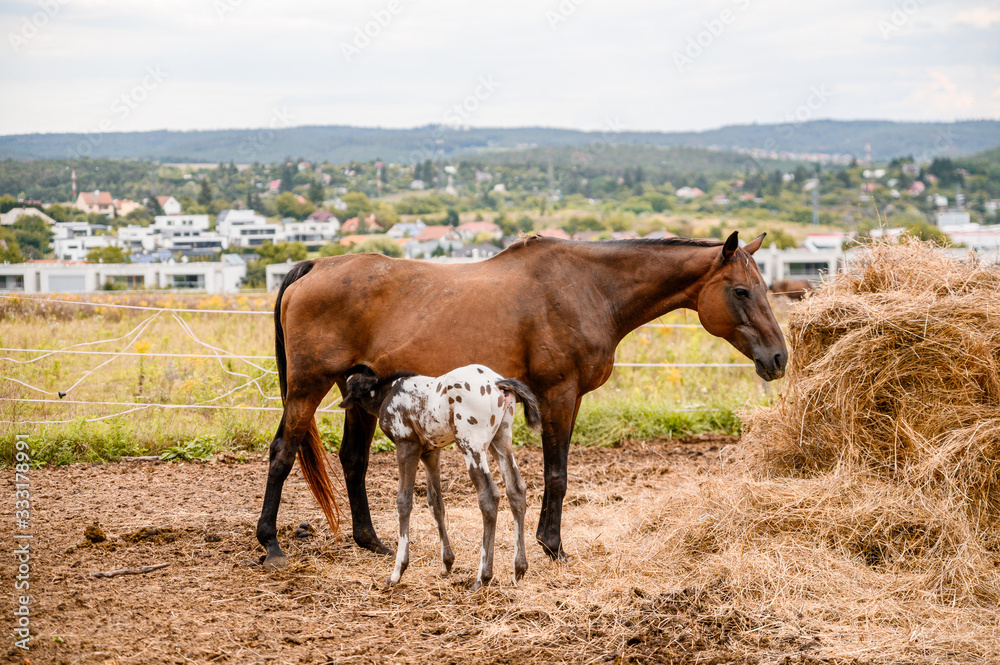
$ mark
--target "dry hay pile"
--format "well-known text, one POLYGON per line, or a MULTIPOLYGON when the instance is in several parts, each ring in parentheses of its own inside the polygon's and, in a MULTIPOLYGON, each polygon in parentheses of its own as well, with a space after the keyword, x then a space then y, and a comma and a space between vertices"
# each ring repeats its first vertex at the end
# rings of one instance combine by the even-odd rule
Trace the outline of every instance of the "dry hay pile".
POLYGON ((719 609, 774 616, 819 639, 815 655, 887 662, 1000 662, 1000 555, 1000 475, 1000 269, 946 256, 930 244, 910 239, 873 245, 862 262, 789 311, 791 361, 784 393, 774 406, 745 414, 743 445, 724 473, 692 489, 690 506, 678 524, 672 558, 682 567, 688 583, 711 592, 719 609))

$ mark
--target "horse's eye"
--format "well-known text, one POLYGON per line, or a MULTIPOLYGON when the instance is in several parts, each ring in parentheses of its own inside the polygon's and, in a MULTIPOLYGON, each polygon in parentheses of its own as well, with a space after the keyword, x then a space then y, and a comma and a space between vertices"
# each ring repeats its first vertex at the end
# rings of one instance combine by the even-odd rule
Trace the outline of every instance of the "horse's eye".
POLYGON ((737 288, 733 290, 737 297, 743 299, 748 299, 750 296, 750 291, 744 288, 737 288))

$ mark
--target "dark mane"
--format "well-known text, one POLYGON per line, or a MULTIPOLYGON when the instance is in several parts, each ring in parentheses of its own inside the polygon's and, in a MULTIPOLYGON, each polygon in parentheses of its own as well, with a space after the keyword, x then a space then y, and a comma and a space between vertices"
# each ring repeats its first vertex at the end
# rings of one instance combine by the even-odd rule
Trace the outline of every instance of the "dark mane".
POLYGON ((703 247, 715 247, 723 245, 722 241, 715 239, 697 239, 681 237, 671 237, 667 238, 645 238, 613 240, 602 240, 597 242, 604 244, 628 244, 633 245, 666 246, 703 247))
POLYGON ((521 237, 495 256, 508 255, 522 249, 535 246, 540 243, 570 243, 591 246, 637 245, 644 246, 707 247, 716 247, 724 245, 722 241, 715 239, 697 239, 681 237, 674 237, 654 239, 650 238, 590 241, 570 240, 541 236, 534 234, 521 237))

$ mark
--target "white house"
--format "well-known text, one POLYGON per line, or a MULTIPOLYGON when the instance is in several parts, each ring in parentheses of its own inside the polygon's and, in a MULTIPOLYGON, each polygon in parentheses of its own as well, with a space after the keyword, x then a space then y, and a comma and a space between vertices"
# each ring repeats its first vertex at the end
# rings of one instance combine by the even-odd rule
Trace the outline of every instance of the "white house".
POLYGON ((284 241, 289 242, 298 242, 306 245, 309 250, 314 251, 327 244, 333 242, 338 233, 340 227, 339 223, 307 221, 300 222, 288 222, 283 224, 284 241))
POLYGON ((158 196, 156 197, 161 209, 165 215, 177 215, 181 214, 182 210, 180 203, 172 196, 158 196))
POLYGON ((227 239, 227 247, 252 247, 259 246, 267 241, 275 243, 284 241, 284 228, 278 224, 269 224, 265 218, 252 210, 225 210, 219 213, 216 222, 216 231, 227 239))
POLYGON ((53 251, 56 257, 64 261, 84 261, 88 253, 93 249, 119 246, 118 237, 109 235, 86 235, 66 238, 55 238, 52 242, 53 251))
POLYGON ((0 214, 0 225, 5 226, 12 225, 23 217, 32 216, 38 216, 47 222, 51 225, 56 224, 56 220, 52 218, 39 209, 31 207, 20 207, 12 209, 5 213, 0 214))
POLYGON ((937 213, 937 226, 942 228, 947 227, 968 225, 971 221, 970 213, 967 211, 954 210, 950 211, 942 211, 937 213))
POLYGON ((400 222, 391 227, 386 233, 387 238, 400 239, 404 238, 415 237, 426 228, 426 224, 422 220, 418 219, 413 222, 400 222))
POLYGON ((100 264, 49 262, 34 262, 14 264, 0 264, 0 290, 34 293, 99 291, 110 283, 130 289, 158 289, 195 290, 213 293, 236 293, 246 274, 246 264, 224 262, 121 264, 100 264))
POLYGON ((157 246, 157 242, 160 238, 155 228, 136 225, 128 225, 117 228, 117 234, 120 246, 128 252, 132 252, 153 251, 157 246))
POLYGON ((177 214, 173 215, 156 215, 152 227, 158 232, 167 237, 196 235, 209 230, 209 216, 205 214, 177 214))

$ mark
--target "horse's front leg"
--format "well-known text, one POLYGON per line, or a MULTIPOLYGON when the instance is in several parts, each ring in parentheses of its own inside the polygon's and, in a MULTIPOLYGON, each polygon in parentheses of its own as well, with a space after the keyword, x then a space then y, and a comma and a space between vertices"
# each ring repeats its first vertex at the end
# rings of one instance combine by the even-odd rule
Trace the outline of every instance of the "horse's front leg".
POLYGON ((366 475, 369 461, 371 444, 375 429, 377 418, 357 407, 345 411, 344 434, 339 455, 342 466, 352 514, 353 538, 358 545, 379 554, 393 554, 392 550, 383 545, 375 532, 371 517, 366 487, 366 475))
POLYGON ((568 453, 573 428, 582 398, 574 394, 541 400, 543 457, 544 467, 544 489, 539 521, 536 533, 536 539, 550 558, 559 559, 566 556, 561 543, 561 518, 562 506, 567 487, 568 453))

